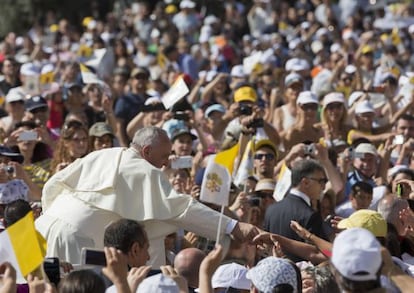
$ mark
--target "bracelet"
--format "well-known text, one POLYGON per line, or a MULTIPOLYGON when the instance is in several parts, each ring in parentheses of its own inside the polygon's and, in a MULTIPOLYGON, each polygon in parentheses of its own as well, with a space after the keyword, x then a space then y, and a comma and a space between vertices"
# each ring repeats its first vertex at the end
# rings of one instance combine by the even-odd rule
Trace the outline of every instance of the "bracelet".
POLYGON ((311 232, 306 238, 306 240, 312 242, 311 237, 312 239, 313 234, 311 232))
POLYGON ((112 115, 114 113, 112 112, 104 112, 105 115, 112 115))

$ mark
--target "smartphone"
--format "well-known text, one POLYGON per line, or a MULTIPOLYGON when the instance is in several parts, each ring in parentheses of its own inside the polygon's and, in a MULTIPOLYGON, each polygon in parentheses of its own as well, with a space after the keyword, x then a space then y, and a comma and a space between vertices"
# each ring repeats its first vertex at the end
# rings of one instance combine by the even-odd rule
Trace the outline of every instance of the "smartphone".
POLYGON ((353 64, 354 62, 354 57, 353 53, 348 53, 347 58, 347 64, 353 64))
POLYGON ((106 259, 104 251, 92 248, 82 248, 81 253, 81 265, 87 265, 102 266, 106 266, 106 259))
POLYGON ((44 272, 45 272, 50 282, 54 284, 57 287, 60 281, 60 263, 59 258, 55 257, 47 257, 44 259, 43 266, 44 272))
POLYGON ((193 157, 191 156, 181 156, 171 162, 171 168, 174 169, 185 169, 190 168, 192 167, 192 163, 193 157))
POLYGON ((393 144, 394 145, 399 145, 404 144, 404 135, 399 134, 401 135, 397 135, 394 137, 393 144))
POLYGON ((22 131, 19 135, 19 138, 17 138, 21 141, 33 141, 38 139, 38 135, 36 131, 30 130, 24 130, 26 131, 22 131))
POLYGON ((186 113, 182 111, 177 111, 176 113, 175 111, 173 118, 177 120, 189 121, 189 117, 188 113, 186 113))
POLYGON ((404 193, 403 184, 399 183, 396 186, 396 192, 398 197, 402 197, 404 193))

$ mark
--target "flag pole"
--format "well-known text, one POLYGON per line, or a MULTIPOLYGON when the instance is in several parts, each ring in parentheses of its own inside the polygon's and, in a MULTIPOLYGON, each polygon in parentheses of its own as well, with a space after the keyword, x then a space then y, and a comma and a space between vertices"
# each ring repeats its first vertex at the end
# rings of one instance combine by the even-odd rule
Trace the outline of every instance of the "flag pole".
POLYGON ((224 212, 224 207, 226 206, 222 205, 221 204, 221 208, 219 220, 217 233, 216 240, 216 244, 219 244, 220 238, 220 234, 222 222, 222 220, 224 212))

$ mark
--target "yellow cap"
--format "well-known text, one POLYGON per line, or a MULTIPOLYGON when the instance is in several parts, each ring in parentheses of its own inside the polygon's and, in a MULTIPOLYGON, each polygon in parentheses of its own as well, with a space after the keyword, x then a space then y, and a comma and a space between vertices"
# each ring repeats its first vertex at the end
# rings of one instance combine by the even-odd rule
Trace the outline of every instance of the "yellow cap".
POLYGON ((173 14, 177 12, 177 8, 174 4, 170 4, 166 6, 165 9, 165 13, 168 14, 173 14))
POLYGON ((86 27, 88 26, 89 22, 93 20, 93 17, 89 16, 84 18, 83 17, 82 24, 85 28, 86 27))
POLYGON ((50 33, 51 32, 57 32, 59 30, 59 26, 57 24, 53 24, 49 26, 50 33))
POLYGON ((277 149, 275 145, 271 140, 267 139, 262 139, 256 142, 255 141, 254 147, 254 151, 255 151, 263 147, 268 147, 273 150, 276 156, 276 160, 278 155, 277 149))
POLYGON ((370 45, 366 45, 361 49, 361 53, 364 54, 372 53, 374 50, 370 45))
POLYGON ((234 92, 234 101, 236 102, 249 101, 255 103, 257 100, 257 95, 255 89, 249 86, 243 86, 239 88, 234 92))
POLYGON ((362 209, 355 212, 348 218, 341 220, 338 224, 338 228, 343 229, 355 228, 356 227, 363 228, 368 230, 376 237, 385 237, 387 233, 387 224, 385 220, 382 215, 375 211, 366 209, 362 209))

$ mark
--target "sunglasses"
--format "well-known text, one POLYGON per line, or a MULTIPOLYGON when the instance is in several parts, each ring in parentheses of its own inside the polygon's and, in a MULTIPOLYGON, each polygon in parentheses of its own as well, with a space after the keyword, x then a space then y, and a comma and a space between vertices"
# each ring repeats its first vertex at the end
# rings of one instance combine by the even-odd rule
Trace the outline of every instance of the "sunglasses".
POLYGON ((329 104, 325 107, 329 110, 333 110, 337 109, 338 110, 342 108, 343 107, 342 103, 331 103, 329 104))
POLYGON ((263 198, 273 198, 273 192, 265 192, 259 191, 261 192, 257 192, 254 194, 258 197, 263 198))
POLYGON ((258 160, 262 160, 264 157, 266 161, 267 160, 273 160, 275 157, 275 155, 269 153, 267 154, 256 154, 254 155, 254 159, 258 160))
POLYGON ((319 178, 305 177, 311 180, 315 181, 322 185, 325 185, 329 180, 326 178, 319 178))
POLYGON ((301 108, 305 111, 317 111, 318 107, 318 104, 312 103, 307 103, 309 104, 305 104, 301 105, 301 108))

